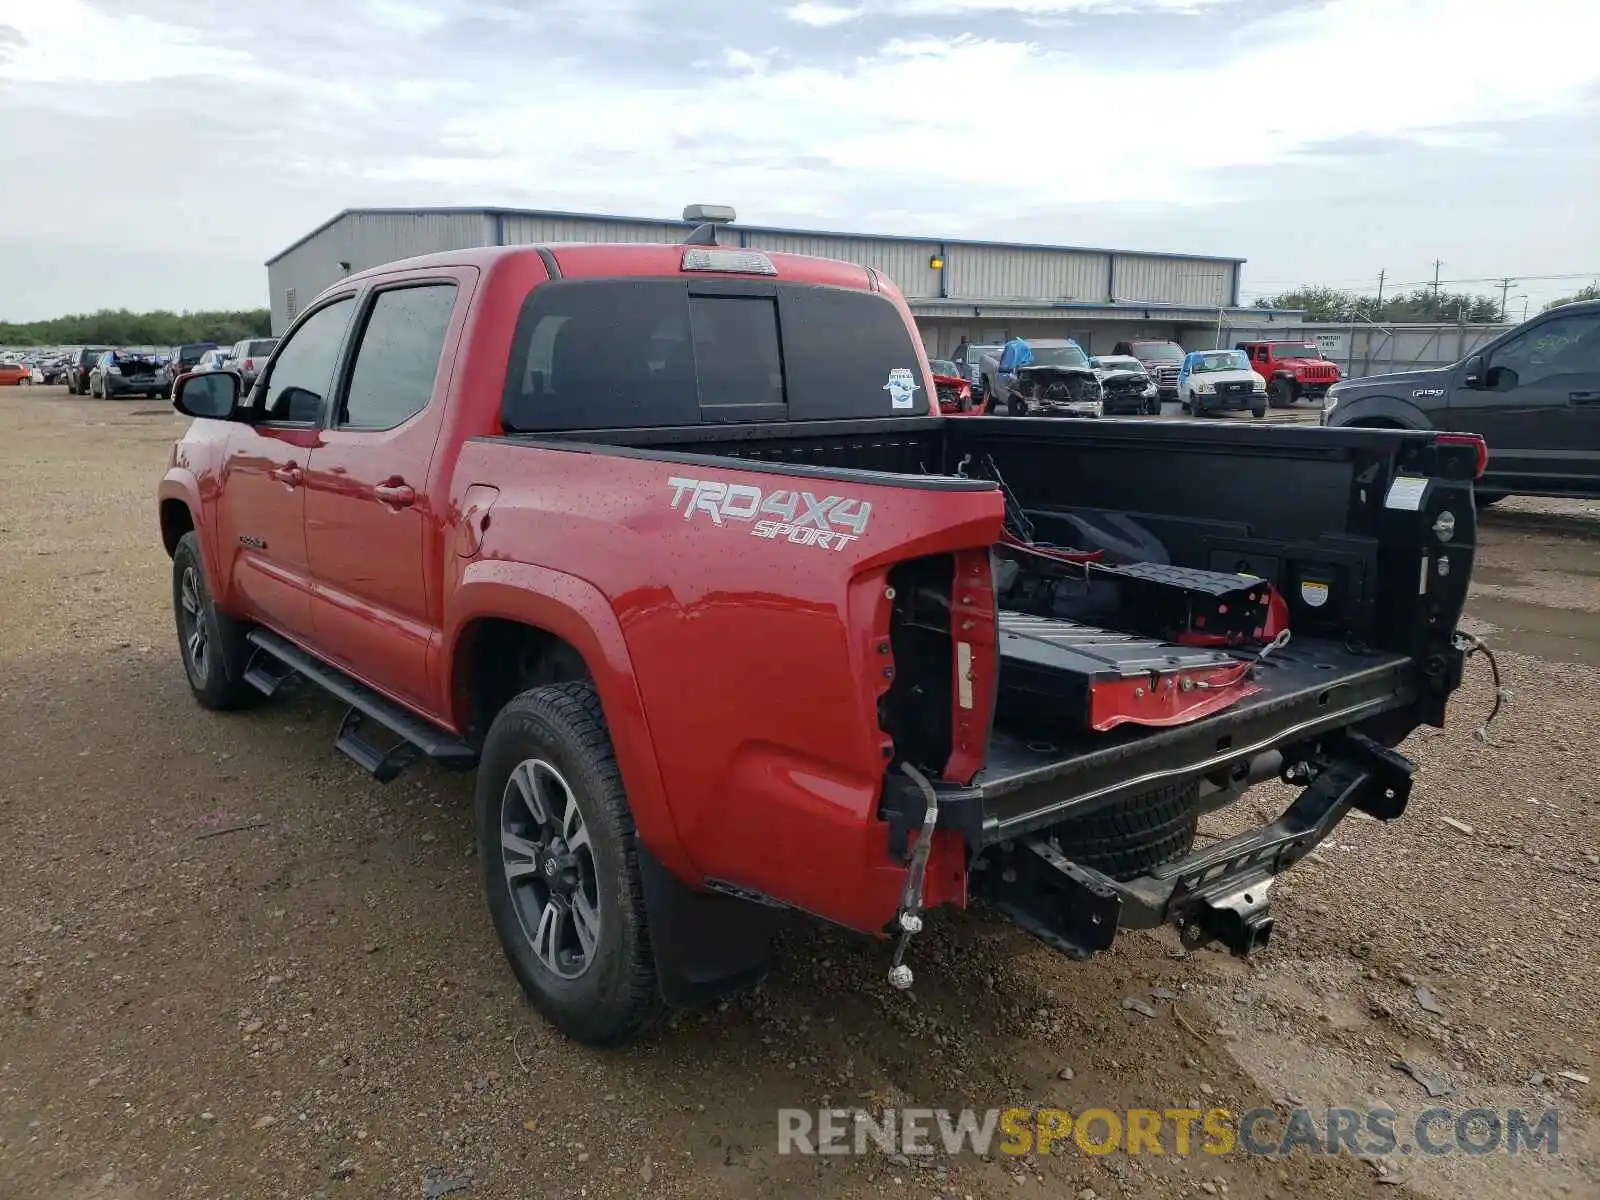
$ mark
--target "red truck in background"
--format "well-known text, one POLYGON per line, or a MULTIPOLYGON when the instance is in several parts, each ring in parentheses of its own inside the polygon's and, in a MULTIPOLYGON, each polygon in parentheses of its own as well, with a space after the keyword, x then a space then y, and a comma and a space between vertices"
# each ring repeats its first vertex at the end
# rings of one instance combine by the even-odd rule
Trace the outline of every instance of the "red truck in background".
POLYGON ((1389 820, 1404 811, 1412 767, 1393 748, 1419 723, 1439 724, 1464 662, 1454 631, 1470 579, 1475 537, 1472 438, 1394 430, 945 419, 905 300, 877 271, 840 262, 691 243, 539 246, 451 251, 343 277, 299 315, 247 393, 234 371, 180 376, 173 403, 194 422, 174 446, 157 496, 182 662, 193 696, 207 709, 240 709, 311 682, 348 707, 334 744, 380 781, 420 759, 476 772, 475 819, 489 910, 509 963, 530 999, 568 1036, 606 1046, 637 1038, 660 1013, 749 983, 767 969, 771 913, 785 906, 897 941, 889 982, 910 987, 907 946, 937 906, 988 903, 1052 946, 1079 957, 1107 948, 1119 928, 1177 924, 1188 943, 1250 953, 1268 940, 1272 879, 1316 846, 1352 807, 1389 820), (1196 851, 1197 818, 1269 777, 1302 789, 1279 819, 1196 851))
POLYGON ((1273 407, 1287 407, 1302 399, 1321 400, 1332 386, 1340 381, 1341 374, 1337 365, 1325 359, 1314 341, 1294 341, 1290 342, 1245 342, 1236 344, 1236 349, 1244 351, 1249 357, 1254 370, 1266 383, 1269 404, 1273 407))

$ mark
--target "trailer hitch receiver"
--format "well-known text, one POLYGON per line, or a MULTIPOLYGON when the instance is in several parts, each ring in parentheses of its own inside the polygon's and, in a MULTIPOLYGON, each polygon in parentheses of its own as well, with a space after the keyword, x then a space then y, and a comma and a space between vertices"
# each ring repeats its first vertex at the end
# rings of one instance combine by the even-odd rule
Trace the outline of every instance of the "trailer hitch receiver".
POLYGON ((1212 942, 1221 943, 1235 957, 1245 957, 1268 946, 1274 926, 1274 919, 1270 914, 1268 892, 1273 881, 1270 877, 1265 877, 1249 885, 1232 890, 1227 895, 1198 897, 1180 925, 1181 940, 1188 949, 1196 949, 1212 942))

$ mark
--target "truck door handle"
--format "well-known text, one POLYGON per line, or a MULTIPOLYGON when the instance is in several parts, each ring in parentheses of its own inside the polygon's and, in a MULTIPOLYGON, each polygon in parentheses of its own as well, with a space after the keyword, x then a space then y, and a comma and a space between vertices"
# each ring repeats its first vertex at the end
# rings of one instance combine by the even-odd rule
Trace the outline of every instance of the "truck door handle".
POLYGON ((381 503, 395 508, 408 507, 415 503, 416 493, 411 486, 402 481, 376 485, 374 489, 375 496, 381 503))
POLYGON ((1576 391, 1569 393, 1569 403, 1576 405, 1600 404, 1600 391, 1576 391))
POLYGON ((273 468, 271 473, 274 478, 289 487, 297 487, 303 482, 303 473, 298 464, 292 462, 281 466, 273 468))

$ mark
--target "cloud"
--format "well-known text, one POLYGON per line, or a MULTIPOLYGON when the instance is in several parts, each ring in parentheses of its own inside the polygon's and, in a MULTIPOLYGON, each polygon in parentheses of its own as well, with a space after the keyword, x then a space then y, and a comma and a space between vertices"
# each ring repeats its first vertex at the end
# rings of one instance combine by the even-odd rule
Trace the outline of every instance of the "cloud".
POLYGON ((815 0, 803 0, 786 8, 783 13, 791 21, 818 28, 826 28, 854 21, 862 15, 863 10, 858 7, 848 7, 815 0))
POLYGON ((886 8, 897 15, 915 17, 960 17, 1004 13, 1035 17, 1060 17, 1084 14, 1120 15, 1159 12, 1183 13, 1235 2, 1239 0, 888 0, 886 8))
MULTIPOLYGON (((733 202, 746 220, 904 232, 1104 243, 1124 214, 1217 208, 1222 224, 1169 221, 1173 228, 1226 229, 1226 205, 1280 204, 1290 217, 1330 173, 1384 146, 1381 170, 1368 172, 1341 236, 1356 244, 1413 183, 1414 163, 1464 151, 1490 160, 1515 152, 1518 122, 1574 118, 1568 151, 1596 143, 1600 9, 1559 0, 1520 0, 1513 20, 1492 0, 811 0, 782 7, 709 0, 362 0, 363 20, 327 0, 118 1, 0 0, 0 165, 5 178, 29 180, 5 194, 6 227, 38 239, 71 238, 260 261, 342 206, 499 204, 674 215, 688 198, 733 202), (194 168, 157 189, 84 189, 78 164, 109 138, 177 148, 194 168)), ((1526 231, 1592 267, 1600 248, 1575 206, 1568 228, 1526 231)), ((1249 255, 1261 224, 1252 218, 1205 247, 1174 245, 1151 218, 1158 244, 1249 255)), ((1435 193, 1434 203, 1480 212, 1474 195, 1435 193)), ((1460 262, 1471 252, 1438 246, 1427 253, 1460 262)))

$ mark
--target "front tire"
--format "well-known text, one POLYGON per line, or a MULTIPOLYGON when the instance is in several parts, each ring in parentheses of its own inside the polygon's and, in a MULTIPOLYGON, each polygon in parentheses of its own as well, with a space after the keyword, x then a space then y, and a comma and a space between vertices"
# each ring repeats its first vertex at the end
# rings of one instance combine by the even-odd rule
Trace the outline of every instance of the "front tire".
POLYGON ((1269 405, 1274 408, 1286 408, 1292 406, 1295 401, 1292 385, 1284 380, 1274 380, 1268 385, 1267 394, 1269 405))
POLYGON ((535 688, 516 697, 495 717, 484 744, 475 790, 476 822, 490 915, 507 959, 530 1002, 565 1035, 594 1047, 627 1045, 647 1032, 662 1012, 638 866, 634 825, 599 700, 591 681, 572 681, 535 688))
POLYGON ((233 710, 251 707, 265 699, 261 692, 243 680, 251 650, 242 625, 216 608, 206 580, 197 537, 193 530, 180 538, 173 557, 173 604, 180 651, 191 691, 199 705, 210 710, 233 710))
POLYGON ((1256 419, 1262 419, 1266 417, 1268 409, 1266 405, 1257 403, 1251 409, 1252 416, 1256 419))

